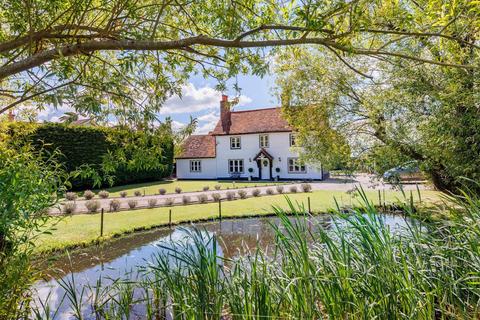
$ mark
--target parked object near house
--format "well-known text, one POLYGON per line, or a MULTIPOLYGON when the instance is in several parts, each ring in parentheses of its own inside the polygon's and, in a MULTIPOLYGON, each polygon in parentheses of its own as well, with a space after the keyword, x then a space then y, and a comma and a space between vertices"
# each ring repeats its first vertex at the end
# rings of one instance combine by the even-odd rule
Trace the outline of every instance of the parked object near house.
POLYGON ((384 180, 390 183, 408 182, 413 181, 421 181, 425 180, 425 178, 419 169, 417 163, 413 161, 404 164, 404 165, 393 168, 385 172, 383 176, 384 180))
POLYGON ((224 95, 220 104, 220 118, 214 130, 206 135, 192 135, 184 142, 183 151, 176 159, 177 179, 250 179, 272 180, 276 179, 305 180, 323 180, 323 173, 321 167, 309 164, 305 164, 299 161, 298 149, 295 145, 295 133, 281 114, 281 108, 274 108, 240 111, 230 110, 228 97, 224 95))

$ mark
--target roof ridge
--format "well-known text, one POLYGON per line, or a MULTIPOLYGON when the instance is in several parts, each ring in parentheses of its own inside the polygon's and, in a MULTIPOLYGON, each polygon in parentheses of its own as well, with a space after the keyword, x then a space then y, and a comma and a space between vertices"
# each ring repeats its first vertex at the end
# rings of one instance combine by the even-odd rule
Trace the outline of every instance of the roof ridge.
POLYGON ((267 108, 254 109, 248 110, 243 110, 235 111, 231 111, 231 113, 240 113, 253 112, 266 110, 277 109, 281 109, 281 107, 269 107, 267 108))

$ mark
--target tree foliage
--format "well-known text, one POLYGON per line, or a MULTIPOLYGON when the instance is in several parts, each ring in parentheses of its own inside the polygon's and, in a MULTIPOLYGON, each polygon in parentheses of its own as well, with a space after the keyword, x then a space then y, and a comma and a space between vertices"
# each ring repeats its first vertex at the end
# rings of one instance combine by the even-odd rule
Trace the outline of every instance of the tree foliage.
POLYGON ((313 44, 331 51, 342 61, 344 56, 359 55, 382 60, 401 59, 469 69, 479 67, 474 64, 456 60, 452 53, 464 46, 479 48, 473 38, 465 38, 460 30, 464 26, 465 17, 478 28, 478 3, 474 1, 443 2, 438 0, 408 1, 355 0, 309 1, 238 0, 234 1, 201 0, 195 1, 173 0, 101 0, 81 1, 71 0, 29 1, 13 0, 0 3, 0 114, 29 100, 39 109, 51 105, 69 105, 81 113, 95 114, 101 121, 114 116, 123 124, 152 119, 168 96, 179 91, 180 86, 193 72, 218 79, 220 88, 224 87, 226 79, 240 73, 264 74, 267 70, 267 62, 264 58, 274 51, 263 48, 291 45, 313 44), (436 56, 421 50, 424 46, 436 47, 436 56), (404 43, 414 50, 404 50, 404 43))

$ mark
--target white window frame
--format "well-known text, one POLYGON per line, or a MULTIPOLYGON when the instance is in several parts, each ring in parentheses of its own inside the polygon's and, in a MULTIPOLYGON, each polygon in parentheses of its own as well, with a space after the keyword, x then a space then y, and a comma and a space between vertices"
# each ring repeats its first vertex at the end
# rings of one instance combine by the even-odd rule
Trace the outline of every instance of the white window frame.
POLYGON ((289 138, 289 143, 291 147, 296 145, 296 134, 292 133, 290 133, 289 138))
POLYGON ((302 174, 307 172, 306 167, 306 165, 300 162, 299 158, 289 158, 287 159, 288 173, 297 174, 302 174))
POLYGON ((200 160, 194 159, 196 160, 190 160, 190 172, 192 172, 196 173, 201 172, 201 160, 200 160))
POLYGON ((230 149, 241 149, 241 138, 240 136, 236 136, 234 137, 230 137, 230 149))
POLYGON ((231 174, 243 174, 244 172, 244 159, 229 159, 228 162, 228 172, 231 174), (232 169, 233 167, 233 171, 232 169))
POLYGON ((260 148, 268 148, 269 146, 269 135, 267 134, 260 134, 259 137, 259 144, 260 148))

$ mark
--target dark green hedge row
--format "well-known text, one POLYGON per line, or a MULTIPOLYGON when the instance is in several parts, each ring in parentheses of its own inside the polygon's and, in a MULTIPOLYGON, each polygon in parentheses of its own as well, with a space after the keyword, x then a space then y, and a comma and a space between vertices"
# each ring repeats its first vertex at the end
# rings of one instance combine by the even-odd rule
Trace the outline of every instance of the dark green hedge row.
MULTIPOLYGON (((118 148, 125 148, 125 142, 135 144, 137 139, 146 139, 151 143, 160 143, 161 155, 158 160, 161 165, 154 169, 138 168, 132 168, 123 163, 110 175, 113 176, 114 185, 118 185, 158 180, 170 176, 172 171, 174 150, 172 138, 167 136, 157 139, 151 140, 143 132, 132 132, 125 129, 118 129, 102 127, 93 127, 71 126, 54 123, 49 123, 36 126, 28 135, 27 139, 37 148, 41 148, 51 152, 55 149, 61 153, 58 159, 69 173, 83 165, 87 165, 98 170, 100 169, 104 158, 109 152, 115 154, 118 148)), ((85 179, 78 177, 72 181, 72 189, 93 188, 93 180, 89 178, 85 179)), ((124 155, 128 163, 129 155, 127 150, 124 155)), ((108 185, 104 181, 103 186, 108 185)))

